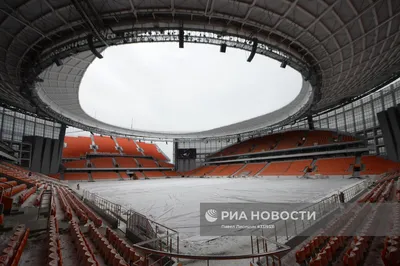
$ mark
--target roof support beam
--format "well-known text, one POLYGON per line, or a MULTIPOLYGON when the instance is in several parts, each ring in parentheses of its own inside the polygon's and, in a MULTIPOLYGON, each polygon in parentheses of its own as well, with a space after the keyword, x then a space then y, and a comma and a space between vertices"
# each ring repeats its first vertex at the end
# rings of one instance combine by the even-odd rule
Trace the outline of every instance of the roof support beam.
POLYGON ((109 46, 108 44, 101 35, 99 31, 97 30, 95 26, 90 19, 83 8, 79 1, 80 0, 71 0, 73 4, 78 11, 82 17, 84 19, 91 29, 91 30, 107 48, 109 46))

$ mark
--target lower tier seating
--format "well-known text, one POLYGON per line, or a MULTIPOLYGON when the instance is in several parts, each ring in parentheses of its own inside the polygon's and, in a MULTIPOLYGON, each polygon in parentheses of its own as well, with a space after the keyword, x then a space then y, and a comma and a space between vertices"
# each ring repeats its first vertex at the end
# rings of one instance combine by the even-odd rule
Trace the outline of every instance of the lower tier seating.
POLYGON ((26 245, 27 241, 30 231, 30 229, 25 227, 25 225, 19 225, 14 232, 13 236, 10 239, 7 244, 7 246, 3 251, 1 256, 0 257, 0 266, 6 266, 8 265, 15 266, 19 265, 19 262, 23 251, 26 245))
POLYGON ((94 180, 99 179, 119 179, 119 174, 118 176, 117 172, 109 171, 105 172, 91 172, 91 175, 94 180))
POLYGON ((329 175, 352 175, 353 171, 352 167, 355 163, 355 157, 341 157, 339 158, 335 158, 319 159, 316 161, 315 168, 313 172, 313 174, 329 175))
POLYGON ((69 173, 64 173, 64 180, 85 180, 85 181, 89 179, 88 173, 84 172, 76 172, 78 173, 72 172, 67 172, 69 173))
POLYGON ((164 172, 158 171, 146 171, 145 173, 146 177, 150 178, 155 177, 164 177, 166 176, 162 173, 164 172))
POLYGON ((93 251, 89 244, 87 242, 85 237, 81 231, 77 223, 73 221, 72 221, 70 225, 70 233, 76 249, 77 250, 78 260, 82 263, 81 265, 95 266, 99 265, 99 264, 96 259, 93 251))
POLYGON ((228 176, 232 175, 245 165, 243 164, 229 164, 225 165, 221 165, 216 168, 211 172, 206 175, 210 176, 228 176))
POLYGON ((289 167, 285 173, 287 175, 300 176, 305 174, 308 170, 312 162, 312 159, 307 159, 309 160, 299 160, 293 161, 291 162, 289 167))
POLYGON ((399 168, 400 167, 400 163, 392 162, 394 161, 387 160, 381 157, 375 156, 362 156, 361 159, 361 170, 360 174, 365 175, 369 175, 380 174, 384 172, 399 168))
POLYGON ((255 175, 260 171, 266 166, 266 163, 251 163, 247 164, 239 171, 234 175, 236 176, 253 176, 255 175))
POLYGON ((215 165, 208 165, 210 166, 205 166, 199 167, 195 172, 194 171, 192 175, 195 176, 204 176, 208 174, 216 168, 218 167, 215 165))
POLYGON ((291 162, 283 161, 285 162, 272 162, 259 173, 258 176, 279 175, 285 174, 288 169, 289 169, 291 162))

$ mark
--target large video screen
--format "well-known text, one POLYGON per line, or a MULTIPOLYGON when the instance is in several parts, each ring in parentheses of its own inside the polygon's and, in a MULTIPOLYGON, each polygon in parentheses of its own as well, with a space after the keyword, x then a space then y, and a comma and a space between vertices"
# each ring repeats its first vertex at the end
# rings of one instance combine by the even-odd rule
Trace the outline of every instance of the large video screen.
POLYGON ((194 148, 190 148, 192 149, 178 149, 177 153, 178 159, 195 159, 196 157, 196 149, 194 148))

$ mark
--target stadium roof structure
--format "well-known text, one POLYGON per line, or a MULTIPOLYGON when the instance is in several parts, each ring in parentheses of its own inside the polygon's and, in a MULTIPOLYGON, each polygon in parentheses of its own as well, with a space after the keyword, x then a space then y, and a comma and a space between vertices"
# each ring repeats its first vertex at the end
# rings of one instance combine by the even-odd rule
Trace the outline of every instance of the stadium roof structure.
POLYGON ((322 111, 377 89, 399 76, 400 66, 400 1, 396 0, 239 0, 85 0, 5 0, 0 2, 0 101, 27 111, 54 118, 69 125, 96 132, 103 133, 153 137, 188 138, 210 137, 239 134, 267 127, 279 123, 286 123, 303 115, 322 111), (100 52, 108 46, 138 42, 189 42, 222 45, 252 51, 279 60, 299 71, 303 76, 303 87, 298 97, 282 110, 222 128, 187 134, 167 132, 147 132, 120 128, 100 122, 85 114, 79 104, 78 95, 79 84, 87 68, 96 56, 101 57, 100 52))

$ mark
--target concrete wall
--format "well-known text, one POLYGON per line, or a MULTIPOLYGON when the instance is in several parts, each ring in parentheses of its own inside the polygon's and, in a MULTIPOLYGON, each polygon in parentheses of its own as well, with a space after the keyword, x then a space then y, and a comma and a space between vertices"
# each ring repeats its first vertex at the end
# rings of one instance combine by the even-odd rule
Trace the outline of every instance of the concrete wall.
POLYGON ((46 138, 35 136, 28 136, 24 137, 23 141, 32 144, 31 165, 30 170, 41 173, 46 174, 54 174, 58 172, 61 161, 62 152, 64 145, 64 140, 66 127, 62 125, 60 132, 59 138, 57 139, 46 138))

